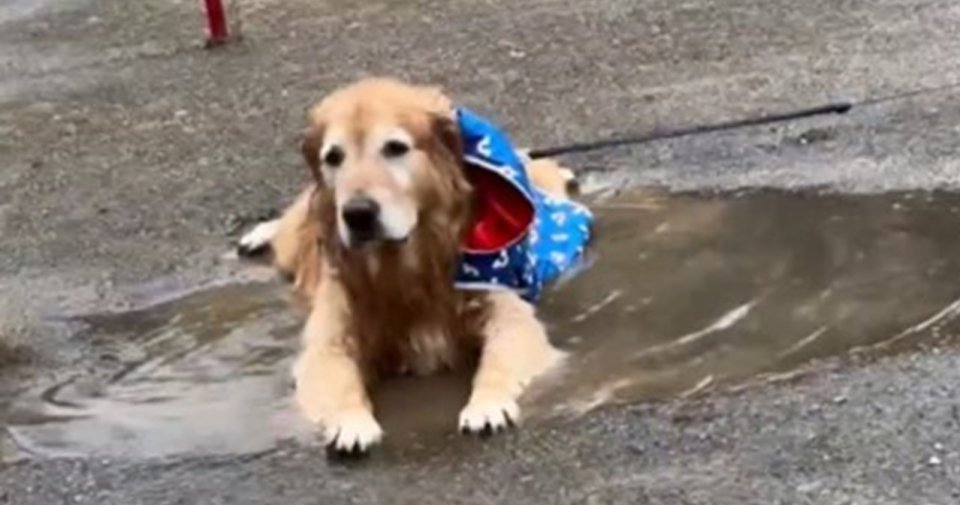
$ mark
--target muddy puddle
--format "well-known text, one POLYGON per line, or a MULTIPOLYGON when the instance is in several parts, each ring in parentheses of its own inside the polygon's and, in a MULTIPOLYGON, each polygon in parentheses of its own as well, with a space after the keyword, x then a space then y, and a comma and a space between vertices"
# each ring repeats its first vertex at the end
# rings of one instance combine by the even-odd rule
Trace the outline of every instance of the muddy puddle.
MULTIPOLYGON (((789 371, 812 359, 891 341, 907 345, 955 332, 960 305, 960 194, 902 194, 875 196, 831 196, 770 192, 718 195, 637 193, 609 198, 597 203, 598 237, 589 262, 580 274, 549 290, 540 309, 554 339, 573 355, 561 373, 541 382, 528 399, 526 413, 531 424, 551 416, 584 412, 609 402, 654 400, 694 394, 764 374, 789 371)), ((198 293, 135 312, 81 317, 88 329, 76 338, 88 339, 99 352, 103 368, 16 401, 0 418, 20 455, 51 456, 78 454, 112 457, 150 457, 176 454, 245 453, 267 450, 289 439, 315 444, 311 428, 300 420, 290 402, 289 364, 297 346, 299 315, 287 307, 284 288, 271 283, 225 287, 198 293)), ((387 446, 433 447, 454 436, 456 414, 466 395, 467 377, 391 380, 375 393, 378 415, 390 435, 387 446)))

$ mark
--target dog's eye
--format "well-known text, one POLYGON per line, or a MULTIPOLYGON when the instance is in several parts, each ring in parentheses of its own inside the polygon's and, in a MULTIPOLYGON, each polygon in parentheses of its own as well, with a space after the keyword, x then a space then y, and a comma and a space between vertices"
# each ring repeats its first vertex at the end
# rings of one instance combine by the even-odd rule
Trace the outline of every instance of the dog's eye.
POLYGON ((389 140, 384 145, 382 151, 384 156, 388 158, 393 158, 400 157, 409 152, 410 146, 402 141, 396 140, 389 140))
POLYGON ((331 147, 326 153, 323 158, 323 163, 327 166, 331 168, 335 168, 342 164, 345 158, 345 154, 341 148, 337 147, 331 147))

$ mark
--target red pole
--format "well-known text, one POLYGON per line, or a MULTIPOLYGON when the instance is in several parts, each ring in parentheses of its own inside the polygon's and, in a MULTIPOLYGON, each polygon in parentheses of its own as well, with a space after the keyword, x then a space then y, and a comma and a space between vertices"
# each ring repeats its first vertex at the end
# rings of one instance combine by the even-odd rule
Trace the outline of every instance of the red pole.
POLYGON ((208 24, 208 45, 217 45, 225 42, 228 37, 228 30, 225 11, 222 0, 204 0, 206 8, 208 24))

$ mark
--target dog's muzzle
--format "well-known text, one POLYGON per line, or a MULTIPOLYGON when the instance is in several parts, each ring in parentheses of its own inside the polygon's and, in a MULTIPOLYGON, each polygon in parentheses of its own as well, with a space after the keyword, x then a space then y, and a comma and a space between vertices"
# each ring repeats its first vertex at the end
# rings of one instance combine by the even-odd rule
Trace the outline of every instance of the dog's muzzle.
POLYGON ((380 219, 380 205, 374 200, 365 196, 356 196, 346 202, 341 211, 341 217, 349 233, 351 247, 382 239, 383 233, 380 219))

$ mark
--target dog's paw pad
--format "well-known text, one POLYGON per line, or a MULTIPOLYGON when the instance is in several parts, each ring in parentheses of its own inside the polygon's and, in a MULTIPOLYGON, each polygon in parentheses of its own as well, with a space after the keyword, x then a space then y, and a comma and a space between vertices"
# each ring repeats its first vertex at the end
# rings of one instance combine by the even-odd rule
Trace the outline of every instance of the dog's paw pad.
POLYGON ((514 400, 485 400, 483 401, 472 401, 460 412, 459 423, 461 432, 466 434, 483 435, 490 435, 504 430, 514 425, 519 418, 519 408, 514 400))
POLYGON ((261 255, 269 250, 271 241, 277 232, 279 225, 279 220, 271 220, 257 224, 253 229, 241 236, 237 244, 237 254, 242 257, 252 257, 261 255))
POLYGON ((362 411, 356 411, 340 415, 326 426, 326 443, 328 450, 337 455, 358 455, 366 453, 372 446, 380 442, 383 435, 383 431, 370 412, 362 411))

